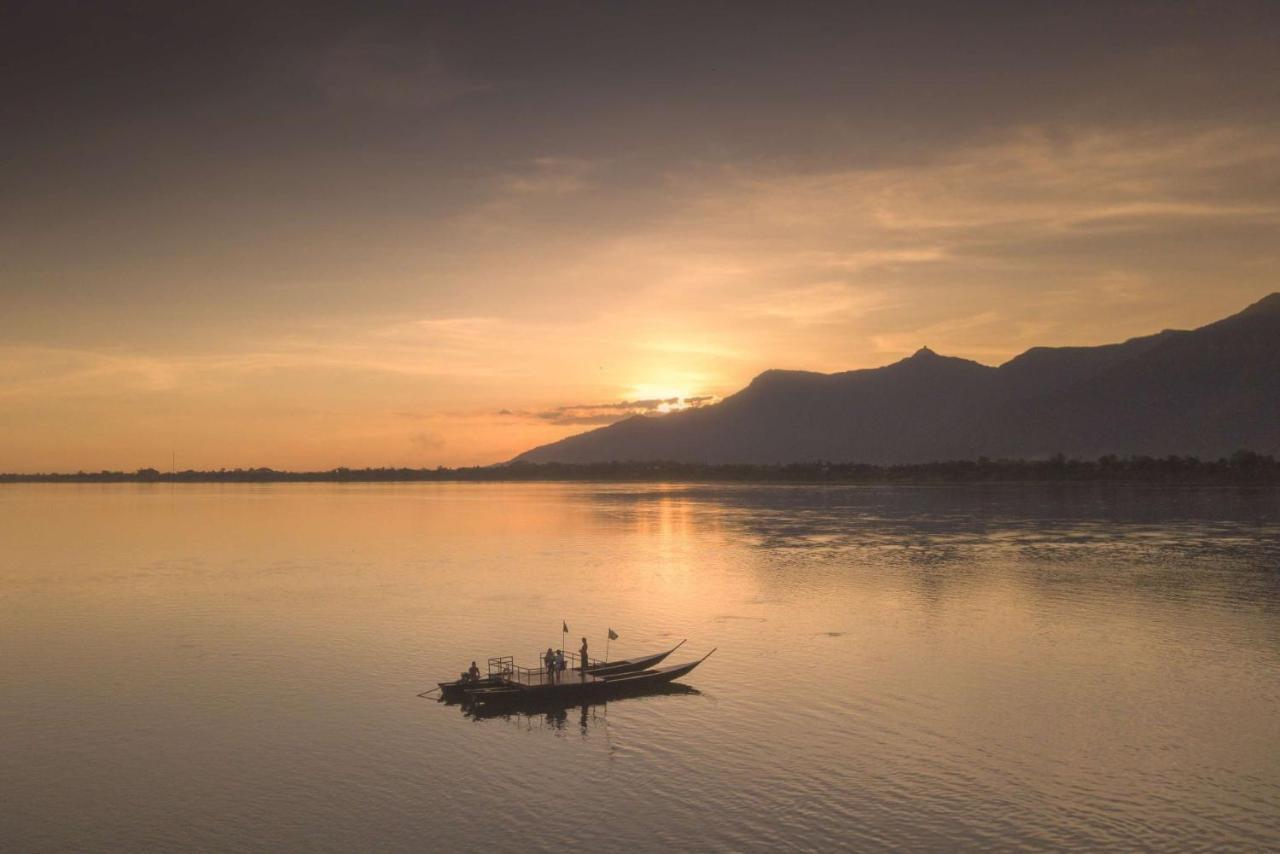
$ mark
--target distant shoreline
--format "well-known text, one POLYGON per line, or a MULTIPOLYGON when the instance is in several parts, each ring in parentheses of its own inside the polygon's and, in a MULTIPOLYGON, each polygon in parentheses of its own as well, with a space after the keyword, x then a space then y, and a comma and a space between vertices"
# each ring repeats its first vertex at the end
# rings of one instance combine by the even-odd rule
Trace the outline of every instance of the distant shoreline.
POLYGON ((1103 483, 1280 484, 1280 462, 1274 457, 1241 450, 1231 456, 1208 461, 1192 457, 1105 456, 1092 461, 1058 456, 1042 460, 966 460, 894 465, 850 463, 812 463, 773 465, 714 465, 668 462, 594 463, 586 464, 528 463, 462 468, 375 468, 293 472, 262 468, 164 472, 149 468, 130 472, 117 471, 17 474, 0 474, 0 483, 284 483, 473 482, 681 482, 908 484, 969 483, 1103 483))

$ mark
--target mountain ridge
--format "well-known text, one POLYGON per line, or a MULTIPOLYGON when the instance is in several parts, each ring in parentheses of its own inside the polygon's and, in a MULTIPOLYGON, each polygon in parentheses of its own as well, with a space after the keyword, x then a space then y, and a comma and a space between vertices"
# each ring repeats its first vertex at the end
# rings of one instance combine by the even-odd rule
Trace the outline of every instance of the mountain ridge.
POLYGON ((1059 452, 1089 457, 1111 454, 1193 454, 1215 457, 1248 447, 1267 454, 1280 450, 1280 292, 1269 294, 1237 313, 1192 330, 1168 330, 1093 347, 1033 347, 995 367, 921 348, 910 356, 881 367, 830 373, 769 369, 715 405, 657 417, 640 415, 524 452, 511 461, 585 463, 620 461, 775 464, 822 460, 887 464, 979 457, 1045 457, 1059 452))

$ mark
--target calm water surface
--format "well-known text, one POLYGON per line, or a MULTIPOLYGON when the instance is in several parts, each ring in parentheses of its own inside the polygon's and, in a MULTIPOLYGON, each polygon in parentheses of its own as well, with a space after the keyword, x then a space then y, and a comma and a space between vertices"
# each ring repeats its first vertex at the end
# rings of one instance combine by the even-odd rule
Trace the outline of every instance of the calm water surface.
POLYGON ((1280 493, 1274 490, 1008 487, 950 488, 416 484, 412 485, 0 486, 0 847, 9 850, 313 850, 998 849, 1274 849, 1280 846, 1280 493), (559 638, 561 620, 602 653, 607 626, 619 631, 612 658, 656 650, 689 638, 672 662, 720 649, 684 681, 697 692, 611 702, 558 715, 469 720, 458 709, 414 696, 479 657, 509 653, 526 663, 559 638))

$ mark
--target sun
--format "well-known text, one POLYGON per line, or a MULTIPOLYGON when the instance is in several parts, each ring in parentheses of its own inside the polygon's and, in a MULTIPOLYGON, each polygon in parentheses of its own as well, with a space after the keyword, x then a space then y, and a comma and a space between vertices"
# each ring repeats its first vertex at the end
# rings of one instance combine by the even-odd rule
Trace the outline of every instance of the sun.
POLYGON ((628 389, 625 396, 628 401, 643 402, 647 410, 657 414, 667 414, 681 411, 703 405, 711 399, 710 395, 690 391, 689 387, 673 384, 637 384, 628 389))

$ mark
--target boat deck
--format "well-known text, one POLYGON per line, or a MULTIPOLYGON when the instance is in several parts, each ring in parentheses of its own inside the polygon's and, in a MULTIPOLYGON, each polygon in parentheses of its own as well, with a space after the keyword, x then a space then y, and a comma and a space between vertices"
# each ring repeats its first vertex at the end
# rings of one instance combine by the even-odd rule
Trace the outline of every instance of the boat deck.
MULTIPOLYGON (((578 669, 578 655, 566 652, 567 668, 561 672, 548 672, 545 667, 524 667, 516 664, 512 656, 492 657, 488 659, 488 673, 490 678, 495 679, 507 687, 527 690, 534 689, 540 693, 548 689, 579 687, 592 685, 603 680, 589 673, 584 677, 582 671, 578 669)), ((601 666, 606 663, 589 658, 589 666, 601 666)))
POLYGON ((520 668, 514 672, 502 677, 504 682, 514 687, 527 688, 552 687, 566 687, 586 685, 606 681, 589 673, 584 678, 581 671, 569 669, 557 674, 549 679, 545 670, 531 670, 520 668))

